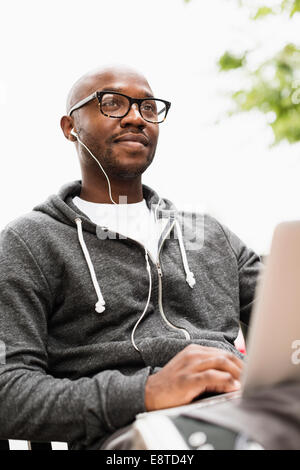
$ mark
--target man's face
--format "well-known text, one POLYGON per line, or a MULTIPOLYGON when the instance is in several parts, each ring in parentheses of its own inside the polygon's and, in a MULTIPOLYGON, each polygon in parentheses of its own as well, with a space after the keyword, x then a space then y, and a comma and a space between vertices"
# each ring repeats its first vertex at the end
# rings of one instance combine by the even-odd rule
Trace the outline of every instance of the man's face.
MULTIPOLYGON (((74 111, 73 115, 75 127, 81 139, 103 166, 110 176, 129 178, 135 177, 142 174, 151 163, 154 157, 159 133, 158 125, 147 122, 140 115, 137 104, 133 104, 128 114, 122 118, 112 118, 104 116, 100 111, 98 101, 95 99, 78 110, 74 111)), ((89 86, 85 97, 94 91, 114 91, 122 93, 134 98, 145 98, 154 96, 146 80, 136 74, 107 72, 93 78, 93 83, 89 86)), ((91 157, 87 156, 82 163, 91 164, 91 157)))

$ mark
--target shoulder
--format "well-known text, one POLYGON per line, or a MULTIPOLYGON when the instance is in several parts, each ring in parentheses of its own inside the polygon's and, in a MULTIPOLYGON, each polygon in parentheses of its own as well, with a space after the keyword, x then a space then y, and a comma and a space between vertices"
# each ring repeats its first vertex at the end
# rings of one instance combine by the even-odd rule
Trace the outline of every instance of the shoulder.
POLYGON ((231 232, 222 224, 215 218, 209 214, 205 213, 189 212, 185 211, 178 213, 178 218, 186 234, 191 233, 198 235, 199 237, 202 232, 203 241, 206 242, 221 243, 230 244, 228 238, 231 232))
POLYGON ((226 244, 227 246, 237 258, 239 257, 241 252, 247 248, 244 242, 232 231, 225 225, 213 217, 209 215, 206 216, 207 224, 206 222, 207 231, 217 240, 226 244))
POLYGON ((181 212, 179 217, 181 222, 186 242, 191 244, 191 249, 201 248, 206 253, 215 253, 218 258, 222 258, 228 256, 239 259, 242 252, 247 252, 247 247, 239 237, 226 226, 210 214, 204 213, 181 212))
POLYGON ((48 215, 44 213, 33 210, 25 214, 14 219, 8 223, 4 227, 1 231, 1 236, 2 240, 7 237, 11 238, 12 234, 26 243, 29 242, 35 242, 37 238, 39 238, 48 231, 53 222, 52 218, 48 215))

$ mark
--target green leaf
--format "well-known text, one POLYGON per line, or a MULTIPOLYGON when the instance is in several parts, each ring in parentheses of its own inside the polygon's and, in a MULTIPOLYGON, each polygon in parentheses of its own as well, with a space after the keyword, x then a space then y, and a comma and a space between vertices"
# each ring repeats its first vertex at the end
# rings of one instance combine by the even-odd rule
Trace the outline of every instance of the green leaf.
POLYGON ((300 12, 300 0, 294 0, 290 15, 292 17, 295 13, 300 12))
POLYGON ((288 44, 273 57, 264 62, 254 71, 249 71, 245 70, 249 83, 249 88, 237 90, 232 94, 234 109, 230 110, 229 115, 240 112, 247 112, 256 109, 266 114, 272 112, 275 117, 270 124, 274 134, 274 144, 276 144, 284 139, 291 143, 300 141, 300 48, 293 44, 288 44))
POLYGON ((274 12, 271 8, 267 7, 260 7, 257 11, 253 18, 255 20, 259 19, 271 14, 274 14, 274 12))
POLYGON ((245 55, 241 56, 236 56, 227 51, 223 55, 219 60, 218 63, 220 70, 225 71, 226 71, 239 68, 243 66, 244 65, 245 55))

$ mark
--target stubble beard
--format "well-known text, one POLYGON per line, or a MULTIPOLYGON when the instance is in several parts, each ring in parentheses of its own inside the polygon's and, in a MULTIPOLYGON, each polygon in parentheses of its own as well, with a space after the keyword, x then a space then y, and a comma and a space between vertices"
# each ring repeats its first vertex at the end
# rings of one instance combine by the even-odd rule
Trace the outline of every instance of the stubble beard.
POLYGON ((127 179, 133 179, 143 174, 153 161, 155 153, 155 149, 150 153, 147 156, 146 162, 142 165, 136 166, 127 166, 127 167, 120 165, 112 147, 110 147, 103 152, 99 149, 96 155, 104 169, 108 175, 114 178, 127 179), (98 157, 101 155, 101 158, 98 157))

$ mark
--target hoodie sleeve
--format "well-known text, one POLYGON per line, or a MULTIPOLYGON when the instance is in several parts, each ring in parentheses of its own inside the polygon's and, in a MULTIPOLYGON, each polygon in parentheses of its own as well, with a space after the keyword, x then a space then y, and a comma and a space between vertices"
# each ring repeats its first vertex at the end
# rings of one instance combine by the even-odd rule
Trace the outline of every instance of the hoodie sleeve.
POLYGON ((254 251, 250 249, 233 233, 226 227, 221 226, 230 247, 236 257, 239 277, 239 287, 240 309, 240 321, 246 325, 249 325, 251 313, 253 305, 258 278, 263 266, 259 256, 254 251))
POLYGON ((151 371, 150 367, 146 367, 134 375, 126 376, 115 370, 107 370, 99 373, 92 378, 82 378, 77 380, 61 379, 55 378, 48 373, 47 340, 47 317, 52 308, 53 296, 46 279, 27 246, 13 229, 7 228, 0 234, 0 341, 1 351, 6 353, 0 354, 0 439, 21 439, 37 441, 55 441, 82 442, 83 446, 90 447, 97 441, 133 420, 136 414, 145 411, 144 398, 145 383, 151 371))

